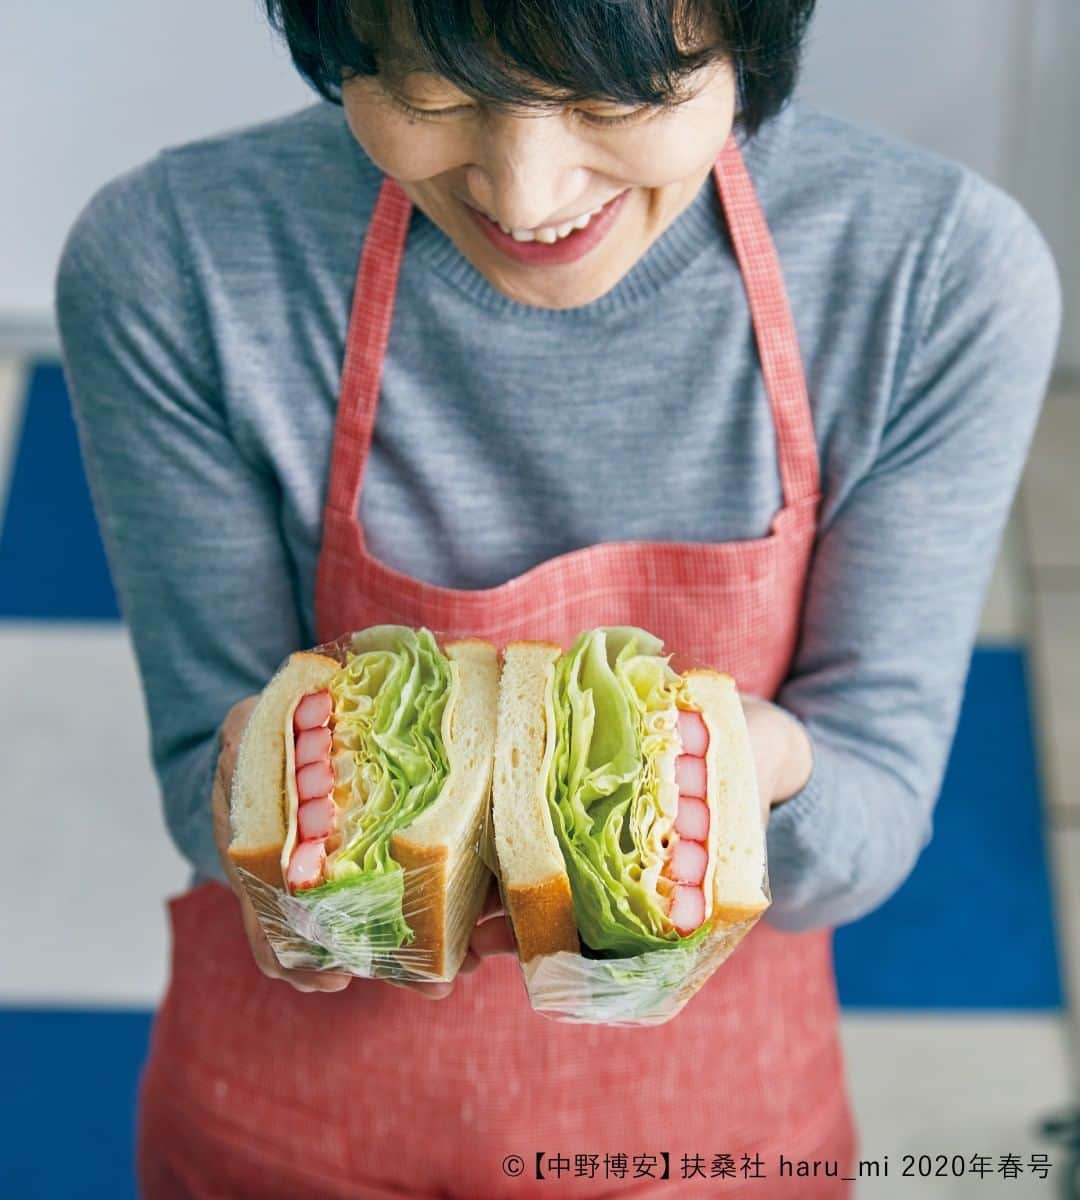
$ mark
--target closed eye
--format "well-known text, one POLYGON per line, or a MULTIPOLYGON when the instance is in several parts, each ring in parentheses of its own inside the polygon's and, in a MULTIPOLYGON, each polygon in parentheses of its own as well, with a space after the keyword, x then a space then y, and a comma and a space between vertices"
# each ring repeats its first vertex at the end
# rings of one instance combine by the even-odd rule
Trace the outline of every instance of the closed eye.
POLYGON ((475 106, 471 104, 459 105, 436 109, 424 109, 413 106, 396 95, 389 93, 390 100, 399 110, 412 119, 421 120, 440 120, 445 118, 465 115, 475 110, 475 106))
MULTIPOLYGON (((475 104, 466 104, 430 109, 416 107, 392 92, 387 92, 389 98, 396 108, 411 119, 418 120, 437 121, 471 114, 478 110, 475 104)), ((626 113, 609 115, 594 113, 582 109, 574 110, 576 115, 589 124, 601 128, 615 128, 639 122, 660 110, 659 106, 645 105, 626 113)))
POLYGON ((586 110, 577 110, 579 116, 588 123, 601 127, 616 127, 638 122, 648 115, 657 111, 655 107, 646 105, 633 110, 629 113, 616 115, 607 115, 591 113, 586 110))

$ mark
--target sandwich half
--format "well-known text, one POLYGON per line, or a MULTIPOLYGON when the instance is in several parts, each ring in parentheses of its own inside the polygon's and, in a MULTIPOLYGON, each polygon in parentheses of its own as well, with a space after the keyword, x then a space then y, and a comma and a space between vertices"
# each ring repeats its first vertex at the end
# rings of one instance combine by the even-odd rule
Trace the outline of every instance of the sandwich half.
POLYGON ((673 670, 658 638, 635 627, 610 627, 584 631, 567 654, 554 644, 521 641, 506 645, 500 687, 493 787, 494 838, 503 896, 522 962, 564 951, 600 959, 628 958, 656 951, 683 951, 733 946, 732 929, 753 921, 768 907, 764 837, 751 744, 734 679, 713 669, 673 670))
POLYGON ((452 978, 466 953, 469 935, 482 906, 490 875, 477 850, 489 805, 498 689, 498 660, 495 645, 475 638, 438 643, 429 630, 384 624, 358 632, 327 648, 334 653, 293 653, 264 690, 241 739, 230 799, 232 838, 228 851, 284 965, 339 965, 363 973, 389 973, 435 979, 452 978), (309 958, 296 951, 297 934, 304 938, 309 958))

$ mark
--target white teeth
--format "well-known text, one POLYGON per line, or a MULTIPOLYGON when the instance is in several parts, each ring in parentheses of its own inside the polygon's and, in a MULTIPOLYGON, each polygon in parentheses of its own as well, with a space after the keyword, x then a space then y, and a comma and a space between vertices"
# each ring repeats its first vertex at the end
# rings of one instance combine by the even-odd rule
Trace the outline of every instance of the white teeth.
POLYGON ((543 227, 535 230, 529 229, 512 229, 499 222, 499 226, 502 231, 512 236, 515 241, 524 242, 538 241, 547 244, 551 244, 567 236, 576 230, 584 229, 590 221, 602 209, 598 208, 580 216, 572 222, 568 222, 558 226, 543 227))

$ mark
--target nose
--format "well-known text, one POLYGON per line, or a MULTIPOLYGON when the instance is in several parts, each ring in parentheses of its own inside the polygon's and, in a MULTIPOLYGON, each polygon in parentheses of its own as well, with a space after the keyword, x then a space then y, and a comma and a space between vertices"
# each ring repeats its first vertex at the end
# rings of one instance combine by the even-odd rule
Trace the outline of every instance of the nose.
POLYGON ((491 115, 480 132, 474 160, 466 170, 466 181, 471 197, 492 216, 510 228, 531 229, 551 222, 552 218, 570 216, 574 202, 586 196, 589 169, 583 159, 583 147, 557 111, 491 115))

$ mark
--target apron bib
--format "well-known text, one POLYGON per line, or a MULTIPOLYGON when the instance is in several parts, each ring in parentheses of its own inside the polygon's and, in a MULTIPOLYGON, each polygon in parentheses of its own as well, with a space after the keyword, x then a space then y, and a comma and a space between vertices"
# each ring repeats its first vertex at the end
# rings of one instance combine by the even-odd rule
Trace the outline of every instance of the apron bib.
MULTIPOLYGON (((339 994, 304 994, 262 975, 253 961, 232 891, 209 881, 169 903, 173 940, 170 984, 156 1021, 140 1088, 138 1166, 145 1197, 498 1197, 719 1196, 827 1200, 851 1195, 843 1179, 779 1177, 779 1158, 834 1161, 838 1176, 850 1175, 857 1147, 845 1086, 829 930, 785 935, 760 922, 676 1018, 661 1026, 636 1029, 556 1022, 532 1013, 516 959, 499 956, 458 981, 449 999, 434 1001, 378 981, 356 980, 339 994), (535 1179, 536 1154, 569 1162, 566 1170, 535 1179), (732 1156, 735 1178, 716 1173, 718 1155, 732 1156), (756 1179, 742 1173, 743 1155, 761 1158, 756 1179), (520 1177, 503 1172, 508 1154, 525 1160, 520 1177), (663 1151, 669 1155, 669 1179, 660 1180, 663 1151)), ((795 648, 819 502, 819 464, 798 345, 775 250, 733 137, 712 168, 747 292, 777 443, 784 501, 765 538, 724 543, 612 542, 574 549, 491 589, 460 590, 423 583, 375 559, 366 548, 359 503, 411 205, 396 182, 384 178, 361 256, 348 333, 316 585, 319 641, 374 624, 399 623, 488 640, 540 639, 568 646, 583 628, 635 624, 664 639, 665 649, 733 674, 740 690, 772 698, 786 676, 795 648)))

